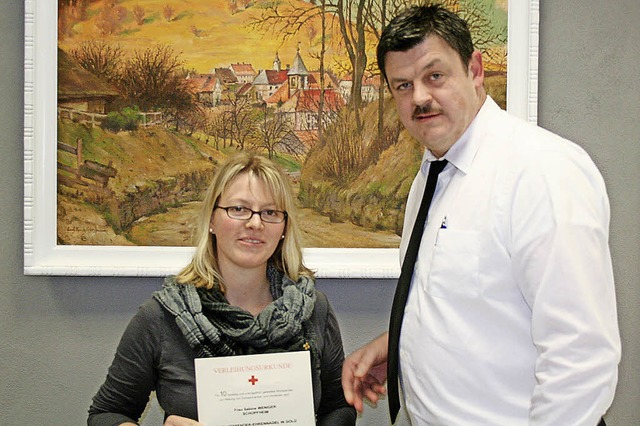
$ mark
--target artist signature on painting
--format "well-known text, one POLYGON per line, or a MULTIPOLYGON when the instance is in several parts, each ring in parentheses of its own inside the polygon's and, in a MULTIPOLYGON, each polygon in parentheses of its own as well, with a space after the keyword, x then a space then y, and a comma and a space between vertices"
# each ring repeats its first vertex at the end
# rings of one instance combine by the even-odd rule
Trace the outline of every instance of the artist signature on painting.
POLYGON ((79 233, 82 234, 78 237, 83 241, 88 241, 92 235, 102 234, 106 234, 107 230, 97 225, 70 225, 65 227, 66 232, 71 233, 79 233))

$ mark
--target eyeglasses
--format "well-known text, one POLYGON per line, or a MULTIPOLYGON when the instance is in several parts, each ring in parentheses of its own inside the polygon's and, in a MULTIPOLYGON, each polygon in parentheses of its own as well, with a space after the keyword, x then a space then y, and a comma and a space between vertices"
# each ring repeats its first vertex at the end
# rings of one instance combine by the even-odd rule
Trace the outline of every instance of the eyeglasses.
POLYGON ((243 206, 230 206, 226 207, 220 206, 215 206, 215 208, 225 210, 229 218, 237 220, 249 220, 256 214, 258 214, 261 220, 266 223, 281 223, 288 218, 288 214, 284 211, 269 209, 255 211, 243 206))

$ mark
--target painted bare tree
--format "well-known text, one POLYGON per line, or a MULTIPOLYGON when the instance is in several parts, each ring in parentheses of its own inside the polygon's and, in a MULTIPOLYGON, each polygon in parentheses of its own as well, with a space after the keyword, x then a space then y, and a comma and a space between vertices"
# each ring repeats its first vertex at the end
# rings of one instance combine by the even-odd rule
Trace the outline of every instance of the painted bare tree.
POLYGON ((263 113, 262 121, 257 124, 254 130, 254 147, 266 151, 269 158, 273 158, 276 151, 295 153, 297 148, 293 140, 288 137, 292 130, 289 120, 282 114, 273 114, 265 107, 263 113))
POLYGON ((323 175, 330 179, 339 187, 347 187, 357 176, 362 170, 366 154, 357 128, 352 125, 353 121, 353 110, 345 108, 333 123, 330 129, 326 130, 328 134, 322 152, 322 157, 319 162, 323 175))
POLYGON ((231 94, 226 102, 230 127, 229 128, 232 141, 234 141, 239 149, 243 150, 251 138, 254 133, 258 118, 256 112, 247 98, 231 94))
POLYGON ((84 68, 93 74, 110 82, 114 82, 118 80, 124 57, 122 49, 119 45, 115 45, 99 40, 90 40, 81 44, 70 51, 71 56, 84 68))
POLYGON ((226 149, 228 139, 230 142, 231 134, 230 126, 231 120, 231 113, 221 107, 212 108, 206 109, 208 117, 204 131, 207 135, 211 135, 214 137, 216 150, 220 150, 220 146, 219 142, 222 141, 222 147, 226 149))
POLYGON ((58 0, 58 39, 61 40, 65 39, 70 33, 70 31, 74 23, 84 20, 87 15, 87 9, 89 4, 89 0, 58 0))
POLYGON ((179 131, 182 126, 192 127, 192 123, 199 118, 195 115, 201 109, 188 85, 183 66, 183 62, 170 46, 159 44, 146 49, 135 50, 129 58, 124 62, 118 85, 129 105, 135 105, 144 111, 163 111, 179 131))
POLYGON ((172 5, 168 4, 166 4, 163 9, 163 16, 167 22, 171 22, 175 16, 175 10, 172 5))
POLYGON ((96 20, 95 24, 101 35, 106 36, 117 33, 120 29, 123 21, 126 17, 128 12, 126 8, 118 5, 118 0, 102 0, 102 9, 96 20))
POLYGON ((145 11, 143 7, 139 5, 135 5, 133 8, 133 15, 135 20, 138 26, 139 25, 140 26, 144 24, 145 16, 145 11))

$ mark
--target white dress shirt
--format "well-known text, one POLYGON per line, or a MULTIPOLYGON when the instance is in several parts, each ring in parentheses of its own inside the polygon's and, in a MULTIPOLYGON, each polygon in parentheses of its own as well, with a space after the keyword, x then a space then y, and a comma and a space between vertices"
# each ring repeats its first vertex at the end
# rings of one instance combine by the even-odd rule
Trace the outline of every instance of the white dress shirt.
MULTIPOLYGON (((603 179, 588 155, 579 146, 506 113, 489 97, 469 128, 444 156, 449 162, 440 177, 428 217, 406 307, 400 342, 401 383, 412 425, 596 425, 613 400, 621 348, 617 320, 613 274, 608 244, 609 204, 603 179)), ((408 197, 404 228, 411 231, 433 155, 427 151, 408 197)), ((400 254, 403 259, 410 232, 403 233, 400 254)))

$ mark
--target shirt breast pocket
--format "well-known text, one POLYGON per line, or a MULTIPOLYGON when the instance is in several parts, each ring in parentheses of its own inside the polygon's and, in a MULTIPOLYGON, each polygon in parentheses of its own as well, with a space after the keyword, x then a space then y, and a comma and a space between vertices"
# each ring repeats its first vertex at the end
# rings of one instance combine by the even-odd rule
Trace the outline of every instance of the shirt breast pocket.
POLYGON ((428 283, 427 293, 434 297, 451 299, 456 298, 474 298, 480 295, 479 270, 479 232, 466 231, 443 228, 439 230, 433 253, 428 283))

